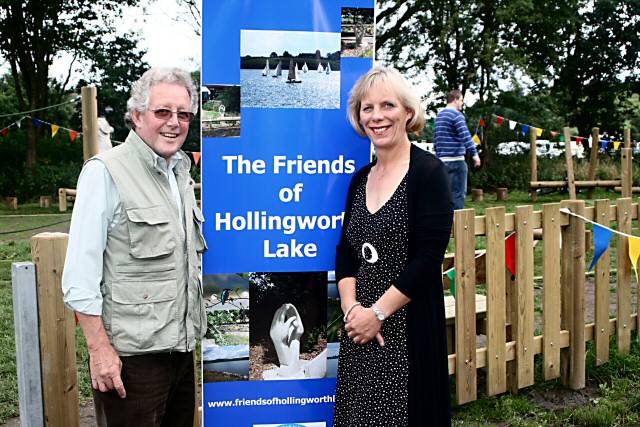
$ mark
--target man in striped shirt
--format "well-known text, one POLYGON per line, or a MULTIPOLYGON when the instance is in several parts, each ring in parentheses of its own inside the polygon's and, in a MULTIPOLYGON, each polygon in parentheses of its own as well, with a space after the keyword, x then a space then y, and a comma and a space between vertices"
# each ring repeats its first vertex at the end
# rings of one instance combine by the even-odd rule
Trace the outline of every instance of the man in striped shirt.
POLYGON ((467 126, 465 118, 461 111, 464 104, 463 94, 458 90, 451 90, 447 96, 447 106, 439 112, 435 120, 435 149, 437 157, 444 162, 448 172, 454 205, 454 209, 464 209, 464 199, 466 194, 468 169, 465 160, 465 154, 467 150, 472 154, 474 162, 476 168, 480 166, 481 162, 467 126))

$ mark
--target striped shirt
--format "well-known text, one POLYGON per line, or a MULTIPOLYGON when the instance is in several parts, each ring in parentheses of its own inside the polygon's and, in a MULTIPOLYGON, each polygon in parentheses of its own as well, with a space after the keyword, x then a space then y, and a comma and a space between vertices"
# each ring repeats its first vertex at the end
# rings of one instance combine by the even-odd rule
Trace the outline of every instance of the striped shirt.
POLYGON ((437 157, 444 161, 460 160, 464 159, 465 152, 469 151, 473 156, 477 156, 477 151, 470 135, 464 115, 459 111, 453 108, 447 107, 439 112, 435 120, 435 149, 437 157))

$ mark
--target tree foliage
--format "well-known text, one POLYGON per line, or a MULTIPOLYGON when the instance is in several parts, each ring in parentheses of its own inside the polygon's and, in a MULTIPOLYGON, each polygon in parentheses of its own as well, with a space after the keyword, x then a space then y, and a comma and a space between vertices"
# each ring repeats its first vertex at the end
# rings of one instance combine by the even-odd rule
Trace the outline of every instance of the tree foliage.
MULTIPOLYGON (((78 61, 86 60, 90 63, 113 43, 113 39, 110 35, 115 33, 116 20, 121 14, 124 7, 136 4, 138 0, 98 0, 94 1, 76 0, 0 0, 0 52, 9 64, 14 85, 18 107, 23 111, 39 108, 55 102, 51 89, 50 68, 54 60, 61 55, 69 55, 72 59, 72 66, 78 61)), ((26 164, 30 169, 36 162, 36 129, 28 125, 26 164)), ((71 72, 71 68, 58 93, 64 97, 71 72)))
MULTIPOLYGON (((634 115, 638 117, 637 104, 628 101, 632 94, 639 92, 640 2, 632 0, 569 0, 562 2, 550 0, 407 0, 378 0, 377 57, 412 76, 432 74, 435 91, 441 96, 453 87, 479 95, 480 109, 499 102, 517 101, 510 97, 500 99, 505 83, 512 82, 510 89, 547 97, 544 103, 554 105, 564 124, 576 125, 582 134, 588 134, 591 126, 619 128, 634 115)), ((525 111, 533 113, 534 119, 539 122, 544 118, 535 115, 535 109, 525 106, 525 111)), ((503 104, 497 106, 508 109, 518 104, 503 104)))

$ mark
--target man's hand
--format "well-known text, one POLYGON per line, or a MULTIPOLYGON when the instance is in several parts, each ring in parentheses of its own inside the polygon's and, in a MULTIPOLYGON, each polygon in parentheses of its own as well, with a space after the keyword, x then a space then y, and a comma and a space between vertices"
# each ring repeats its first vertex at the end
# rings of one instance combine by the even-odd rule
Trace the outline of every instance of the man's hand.
POLYGON ((93 388, 102 392, 106 392, 115 389, 121 398, 126 398, 126 391, 121 376, 122 363, 118 354, 108 340, 101 317, 76 312, 80 324, 86 337, 90 360, 90 374, 93 388))
POLYGON ((481 165, 481 160, 479 156, 477 155, 473 157, 474 163, 475 168, 479 168, 481 165))
POLYGON ((122 363, 119 356, 113 347, 108 343, 98 348, 90 349, 89 353, 90 361, 90 374, 93 388, 102 392, 106 392, 110 390, 115 389, 121 398, 126 398, 126 392, 121 377, 122 363))

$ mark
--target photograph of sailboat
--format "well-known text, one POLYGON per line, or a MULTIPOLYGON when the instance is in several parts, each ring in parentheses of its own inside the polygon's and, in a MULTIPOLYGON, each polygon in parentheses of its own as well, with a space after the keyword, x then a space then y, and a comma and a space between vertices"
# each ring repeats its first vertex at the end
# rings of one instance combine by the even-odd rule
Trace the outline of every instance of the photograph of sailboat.
POLYGON ((295 108, 340 109, 340 33, 266 30, 241 30, 240 67, 241 106, 252 108, 295 108))

